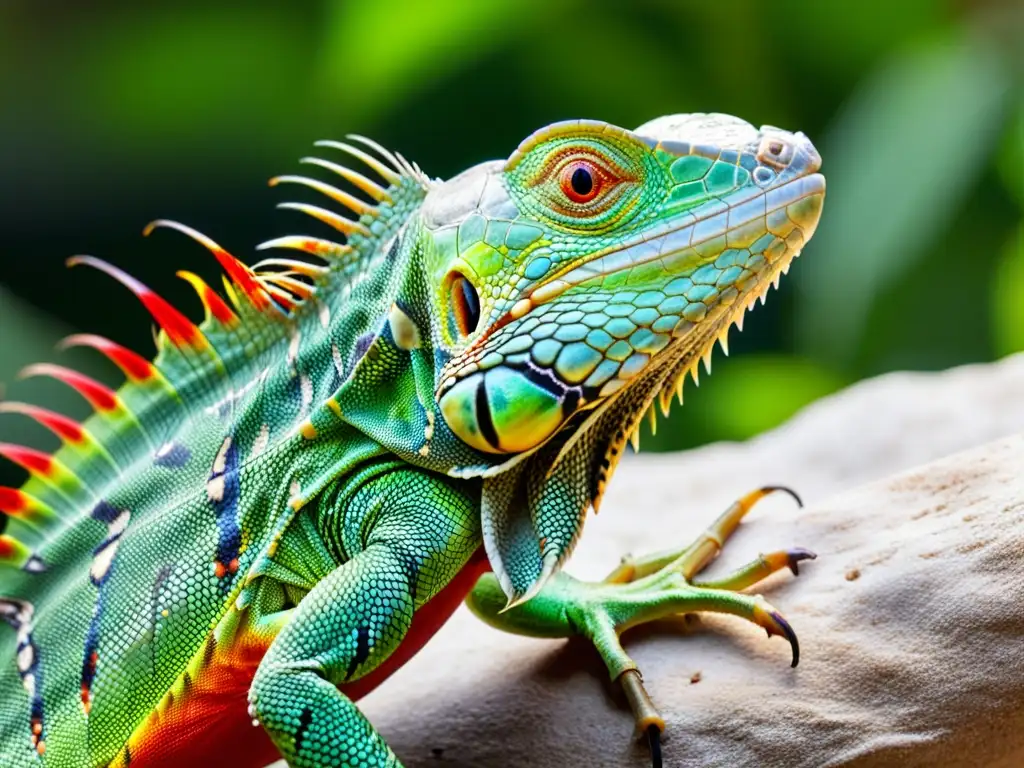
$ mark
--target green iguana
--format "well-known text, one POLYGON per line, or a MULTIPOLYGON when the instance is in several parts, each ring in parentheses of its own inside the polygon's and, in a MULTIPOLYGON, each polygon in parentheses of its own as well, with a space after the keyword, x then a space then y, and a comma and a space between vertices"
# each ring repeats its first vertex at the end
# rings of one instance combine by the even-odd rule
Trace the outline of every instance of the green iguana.
POLYGON ((344 241, 290 235, 258 246, 299 250, 314 258, 269 258, 249 268, 200 233, 168 220, 149 225, 179 230, 207 247, 226 271, 223 296, 193 273, 178 272, 198 291, 206 316, 198 326, 144 285, 108 263, 84 255, 70 259, 112 275, 138 297, 161 328, 154 362, 102 337, 75 334, 64 344, 92 346, 119 366, 128 380, 117 392, 65 367, 40 363, 24 373, 57 378, 80 392, 96 411, 83 425, 37 406, 5 401, 0 410, 35 418, 64 441, 53 456, 5 442, 0 453, 30 473, 21 489, 0 488, 6 524, 0 543, 0 702, 0 755, 3 766, 263 765, 281 755, 293 766, 395 766, 399 761, 354 703, 413 655, 464 599, 490 624, 516 633, 592 639, 659 756, 662 723, 618 637, 621 630, 670 614, 705 610, 735 614, 790 640, 795 665, 799 647, 790 626, 763 598, 738 591, 812 554, 799 548, 765 555, 718 582, 694 580, 765 488, 741 499, 690 547, 622 563, 603 583, 583 583, 559 571, 645 413, 666 409, 689 375, 790 265, 817 226, 825 191, 819 156, 805 136, 720 115, 663 116, 632 131, 588 119, 557 123, 531 134, 506 161, 482 163, 447 181, 429 179, 418 166, 362 137, 318 143, 362 162, 379 180, 326 160, 307 159, 353 185, 349 192, 310 177, 282 176, 271 182, 310 187, 354 214, 350 218, 312 204, 284 203, 342 233, 344 241))

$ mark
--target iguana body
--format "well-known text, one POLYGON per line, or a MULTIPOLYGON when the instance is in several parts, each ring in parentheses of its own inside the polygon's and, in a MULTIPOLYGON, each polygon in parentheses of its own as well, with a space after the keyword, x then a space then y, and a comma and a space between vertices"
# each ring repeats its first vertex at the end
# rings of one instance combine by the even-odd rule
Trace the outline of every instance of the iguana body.
POLYGON ((784 621, 761 600, 730 592, 804 556, 800 551, 768 555, 716 586, 689 583, 758 496, 750 496, 719 521, 717 533, 686 550, 627 564, 602 585, 584 585, 558 572, 641 418, 659 398, 662 409, 698 362, 784 270, 814 232, 824 194, 818 155, 805 137, 720 116, 663 117, 632 132, 588 120, 556 124, 533 134, 506 162, 484 163, 447 182, 430 181, 418 168, 370 143, 325 143, 361 160, 382 178, 381 184, 333 163, 313 161, 345 177, 369 199, 300 176, 277 179, 313 187, 356 214, 350 219, 314 206, 294 205, 344 234, 347 242, 290 236, 264 245, 302 250, 326 263, 272 258, 250 270, 200 234, 166 221, 208 246, 227 271, 226 301, 193 274, 181 273, 199 291, 207 316, 198 327, 133 279, 97 259, 76 258, 111 274, 136 293, 162 328, 153 364, 98 336, 70 338, 106 353, 129 377, 118 393, 56 366, 37 366, 28 373, 59 377, 86 395, 98 412, 83 425, 17 402, 0 407, 37 418, 65 441, 53 457, 5 444, 0 451, 31 473, 22 489, 0 489, 0 507, 10 519, 0 541, 0 613, 11 629, 0 633, 0 753, 3 766, 176 765, 228 759, 231 765, 262 765, 281 753, 293 766, 396 765, 396 759, 353 703, 412 655, 480 580, 470 605, 493 624, 536 635, 589 635, 630 697, 642 728, 658 721, 616 636, 622 628, 677 610, 721 610, 737 613, 795 641, 784 621))

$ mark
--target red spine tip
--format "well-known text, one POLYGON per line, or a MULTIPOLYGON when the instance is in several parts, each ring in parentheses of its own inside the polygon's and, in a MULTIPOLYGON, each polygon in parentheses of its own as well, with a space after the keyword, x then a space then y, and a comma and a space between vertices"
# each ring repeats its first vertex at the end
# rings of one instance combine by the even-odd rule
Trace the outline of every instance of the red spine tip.
POLYGON ((147 233, 158 227, 163 227, 176 230, 193 239, 208 249, 214 256, 231 279, 246 296, 255 308, 261 311, 268 309, 271 304, 270 299, 262 289, 255 277, 247 266, 229 253, 217 243, 197 230, 177 222, 169 220, 157 220, 147 225, 147 233))
POLYGON ((0 443, 0 455, 5 457, 32 473, 47 476, 51 475, 54 463, 52 457, 46 453, 25 447, 6 443, 0 443))
POLYGON ((110 412, 118 408, 119 403, 116 393, 108 387, 85 375, 62 366, 42 363, 27 367, 20 374, 22 378, 39 375, 48 376, 63 382, 81 394, 97 411, 110 412))
POLYGON ((164 331, 175 346, 182 347, 205 348, 207 344, 205 338, 191 321, 169 303, 141 282, 116 267, 96 258, 87 256, 77 256, 68 260, 69 267, 84 264, 102 271, 120 282, 136 295, 164 331))
POLYGON ((0 486, 0 511, 13 515, 15 515, 25 510, 28 505, 27 499, 22 491, 13 488, 0 486))
POLYGON ((151 379, 155 374, 155 368, 151 362, 138 354, 104 337, 91 334, 76 334, 66 338, 59 344, 60 348, 64 349, 75 346, 89 346, 99 351, 108 357, 124 374, 129 380, 138 383, 151 379))
POLYGON ((84 430, 80 424, 67 416, 42 408, 28 404, 8 401, 9 402, 0 402, 0 412, 20 413, 35 420, 50 430, 60 438, 66 442, 74 444, 81 444, 84 439, 84 430))
POLYGON ((187 281, 195 289, 207 312, 211 316, 223 325, 229 327, 234 327, 238 322, 238 318, 225 301, 201 278, 193 273, 184 270, 177 272, 177 276, 187 281))

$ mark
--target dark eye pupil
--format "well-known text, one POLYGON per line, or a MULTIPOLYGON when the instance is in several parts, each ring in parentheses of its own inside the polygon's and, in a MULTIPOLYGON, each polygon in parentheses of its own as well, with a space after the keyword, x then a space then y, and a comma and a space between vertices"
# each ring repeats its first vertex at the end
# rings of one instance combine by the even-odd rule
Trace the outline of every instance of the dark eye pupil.
POLYGON ((573 191, 580 196, 586 196, 593 190, 593 179, 590 171, 583 167, 578 167, 573 171, 570 182, 573 191))
POLYGON ((464 336, 470 335, 478 326, 480 319, 480 306, 479 295, 471 282, 462 275, 458 275, 452 284, 451 290, 455 317, 460 333, 464 336))

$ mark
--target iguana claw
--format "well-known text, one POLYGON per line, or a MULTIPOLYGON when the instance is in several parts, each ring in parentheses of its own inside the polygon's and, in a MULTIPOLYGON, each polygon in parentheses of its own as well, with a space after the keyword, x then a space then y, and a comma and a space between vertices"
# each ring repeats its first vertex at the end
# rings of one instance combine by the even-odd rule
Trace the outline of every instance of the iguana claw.
POLYGON ((787 551, 788 559, 787 565, 795 577, 799 575, 798 563, 805 560, 814 560, 817 556, 815 552, 802 548, 794 548, 787 551))
POLYGON ((791 667, 797 667, 799 660, 800 652, 798 639, 795 632, 785 618, 776 610, 764 607, 768 604, 759 604, 754 607, 754 620, 765 629, 768 637, 777 636, 783 637, 790 643, 792 654, 791 667))

